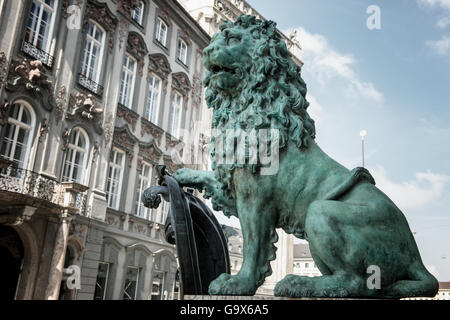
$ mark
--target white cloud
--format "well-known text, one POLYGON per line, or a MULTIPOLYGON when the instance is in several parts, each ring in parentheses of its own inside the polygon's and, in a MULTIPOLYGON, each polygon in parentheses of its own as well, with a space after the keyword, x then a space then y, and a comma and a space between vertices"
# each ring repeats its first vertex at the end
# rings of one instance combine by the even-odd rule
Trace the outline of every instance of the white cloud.
POLYGON ((429 47, 436 53, 439 55, 443 56, 449 54, 450 54, 450 37, 448 36, 443 36, 442 39, 435 41, 427 41, 426 44, 429 47))
POLYGON ((441 197, 450 177, 445 175, 428 172, 424 173, 416 173, 414 180, 399 183, 391 180, 388 176, 383 166, 377 166, 370 170, 376 182, 378 188, 391 198, 401 210, 408 210, 420 208, 428 204, 441 197))
POLYGON ((436 266, 432 265, 427 265, 426 268, 435 278, 439 279, 439 272, 437 270, 436 266))
POLYGON ((323 118, 324 113, 324 109, 323 107, 317 100, 314 96, 308 93, 306 97, 310 105, 309 105, 308 109, 308 113, 313 120, 314 120, 316 124, 323 118))
POLYGON ((424 5, 432 7, 434 7, 438 6, 445 9, 450 10, 450 0, 418 0, 418 3, 424 5))
POLYGON ((450 17, 443 17, 439 19, 438 20, 436 24, 437 27, 441 29, 443 29, 447 27, 449 24, 450 26, 450 17))
MULTIPOLYGON (((352 54, 343 54, 334 49, 323 35, 311 33, 301 27, 297 27, 297 39, 300 43, 303 53, 302 59, 303 59, 307 68, 313 72, 315 77, 320 83, 325 84, 333 78, 338 77, 345 79, 349 88, 348 92, 352 92, 361 96, 380 102, 383 100, 383 94, 376 89, 373 83, 362 81, 354 70, 354 66, 356 61, 352 54)), ((290 34, 295 29, 286 30, 284 34, 290 34)))

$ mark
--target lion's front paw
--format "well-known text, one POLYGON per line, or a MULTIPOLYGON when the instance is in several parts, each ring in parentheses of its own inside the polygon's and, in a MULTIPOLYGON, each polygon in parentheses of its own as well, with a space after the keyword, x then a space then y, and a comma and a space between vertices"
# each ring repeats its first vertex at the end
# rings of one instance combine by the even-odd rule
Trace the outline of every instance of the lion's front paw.
POLYGON ((209 289, 209 295, 238 295, 247 296, 254 295, 256 291, 256 286, 251 284, 251 281, 238 276, 239 275, 232 276, 229 274, 221 274, 218 278, 211 282, 209 289))

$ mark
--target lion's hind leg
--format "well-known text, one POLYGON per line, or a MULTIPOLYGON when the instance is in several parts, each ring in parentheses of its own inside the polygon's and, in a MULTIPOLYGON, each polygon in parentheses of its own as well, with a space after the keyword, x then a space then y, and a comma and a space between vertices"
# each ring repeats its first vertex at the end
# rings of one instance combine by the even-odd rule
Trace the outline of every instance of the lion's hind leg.
POLYGON ((389 298, 416 297, 434 297, 438 291, 439 287, 438 282, 434 276, 429 273, 423 265, 417 261, 410 266, 410 272, 409 272, 411 280, 400 280, 395 282, 390 286, 384 290, 384 297, 389 298))

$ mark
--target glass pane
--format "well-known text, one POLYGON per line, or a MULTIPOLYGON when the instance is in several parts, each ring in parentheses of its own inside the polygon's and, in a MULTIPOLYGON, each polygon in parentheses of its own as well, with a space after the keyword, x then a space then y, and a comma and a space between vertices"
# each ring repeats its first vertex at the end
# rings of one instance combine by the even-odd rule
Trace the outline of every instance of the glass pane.
POLYGON ((123 300, 135 300, 136 298, 137 284, 138 279, 139 269, 134 267, 128 267, 127 270, 123 295, 123 300))
POLYGON ((95 289, 94 296, 94 300, 104 300, 106 291, 108 277, 109 271, 109 264, 107 263, 99 263, 97 276, 95 289))

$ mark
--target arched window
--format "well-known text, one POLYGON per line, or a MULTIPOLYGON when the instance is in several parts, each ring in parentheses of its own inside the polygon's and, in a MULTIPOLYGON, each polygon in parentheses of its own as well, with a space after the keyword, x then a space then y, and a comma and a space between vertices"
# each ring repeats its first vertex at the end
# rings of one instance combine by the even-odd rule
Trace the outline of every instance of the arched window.
POLYGON ((8 118, 1 144, 1 154, 9 160, 13 161, 14 165, 20 168, 26 168, 27 166, 29 156, 31 147, 31 143, 35 122, 35 116, 34 111, 26 102, 18 102, 9 107, 8 114, 8 118))
POLYGON ((63 181, 71 181, 76 182, 82 184, 84 181, 85 172, 88 155, 89 145, 89 139, 85 131, 80 128, 74 128, 71 133, 67 151, 64 164, 63 175, 63 181))

